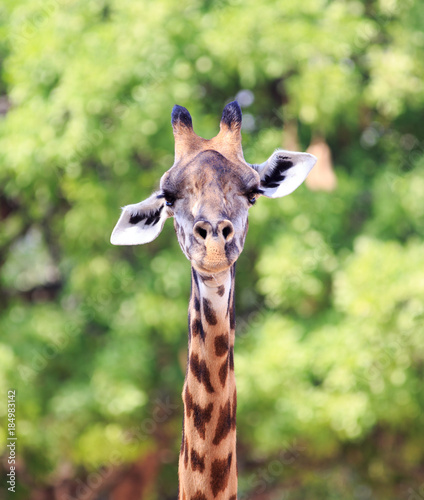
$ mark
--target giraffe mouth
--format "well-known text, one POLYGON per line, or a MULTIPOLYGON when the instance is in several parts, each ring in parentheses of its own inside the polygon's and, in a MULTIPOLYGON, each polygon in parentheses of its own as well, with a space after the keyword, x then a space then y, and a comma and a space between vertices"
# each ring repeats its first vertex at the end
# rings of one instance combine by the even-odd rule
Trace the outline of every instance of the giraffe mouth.
POLYGON ((232 258, 225 258, 225 257, 221 260, 211 260, 206 258, 200 259, 190 259, 192 265, 194 269, 203 274, 207 274, 211 275, 220 273, 229 270, 234 264, 237 261, 238 255, 237 255, 232 258))
POLYGON ((202 273, 213 274, 228 270, 234 263, 240 255, 240 248, 238 248, 234 241, 224 244, 217 241, 215 239, 211 239, 204 245, 193 245, 189 254, 189 259, 191 260, 193 267, 202 273))
POLYGON ((205 274, 214 274, 219 273, 225 271, 229 269, 233 263, 225 260, 225 262, 219 263, 211 263, 202 261, 201 263, 192 261, 193 267, 199 272, 205 274))
POLYGON ((234 262, 237 258, 237 256, 234 258, 228 258, 225 252, 210 252, 206 251, 204 255, 199 257, 195 256, 191 259, 194 267, 200 272, 210 274, 215 274, 229 269, 234 262))

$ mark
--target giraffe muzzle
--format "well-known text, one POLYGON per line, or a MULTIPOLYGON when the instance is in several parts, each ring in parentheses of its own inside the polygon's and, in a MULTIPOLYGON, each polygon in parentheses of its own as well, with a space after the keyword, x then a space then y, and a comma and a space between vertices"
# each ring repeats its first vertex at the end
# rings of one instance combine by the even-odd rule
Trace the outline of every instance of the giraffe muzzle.
POLYGON ((210 241, 214 240, 220 243, 224 246, 232 241, 234 234, 234 227, 230 220, 225 220, 219 221, 214 227, 210 222, 202 220, 195 223, 193 229, 193 233, 196 240, 201 244, 208 245, 210 241))
POLYGON ((233 225, 230 220, 222 220, 214 225, 208 221, 202 220, 195 223, 193 230, 193 235, 202 250, 201 253, 202 257, 199 259, 193 256, 199 268, 204 271, 215 272, 228 268, 232 263, 233 259, 229 260, 228 248, 233 247, 232 243, 234 238, 235 233, 233 225))

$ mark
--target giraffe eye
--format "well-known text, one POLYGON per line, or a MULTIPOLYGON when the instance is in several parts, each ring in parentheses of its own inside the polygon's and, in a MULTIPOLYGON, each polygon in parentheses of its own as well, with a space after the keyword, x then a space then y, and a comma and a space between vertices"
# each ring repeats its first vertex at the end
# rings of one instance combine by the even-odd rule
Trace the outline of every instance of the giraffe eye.
POLYGON ((256 193, 249 193, 247 196, 247 197, 249 204, 254 205, 257 199, 256 197, 256 193))
POLYGON ((162 195, 165 200, 165 202, 166 206, 171 207, 174 205, 176 199, 171 193, 164 191, 162 195))
POLYGON ((250 205, 252 205, 256 202, 259 195, 263 194, 263 190, 258 187, 256 187, 252 189, 252 188, 248 191, 245 194, 248 201, 250 205))

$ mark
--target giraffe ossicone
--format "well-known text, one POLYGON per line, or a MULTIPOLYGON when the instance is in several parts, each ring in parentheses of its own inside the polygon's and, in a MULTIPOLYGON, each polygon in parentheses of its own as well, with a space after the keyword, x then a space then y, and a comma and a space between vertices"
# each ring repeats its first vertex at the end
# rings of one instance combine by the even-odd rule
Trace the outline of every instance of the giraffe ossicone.
POLYGON ((186 108, 174 106, 171 119, 175 141, 175 160, 173 165, 161 178, 160 189, 142 202, 124 207, 111 236, 111 243, 117 245, 132 245, 148 243, 159 235, 167 218, 172 217, 180 247, 192 265, 192 289, 189 304, 188 361, 182 396, 184 405, 183 431, 179 462, 179 500, 237 500, 236 427, 236 409, 237 403, 234 367, 235 316, 234 297, 235 263, 243 249, 248 227, 248 210, 260 196, 275 198, 290 194, 302 183, 316 162, 316 158, 311 154, 277 150, 263 164, 248 164, 244 159, 241 142, 242 112, 236 100, 224 107, 218 135, 210 140, 201 138, 194 132, 191 117, 186 108))

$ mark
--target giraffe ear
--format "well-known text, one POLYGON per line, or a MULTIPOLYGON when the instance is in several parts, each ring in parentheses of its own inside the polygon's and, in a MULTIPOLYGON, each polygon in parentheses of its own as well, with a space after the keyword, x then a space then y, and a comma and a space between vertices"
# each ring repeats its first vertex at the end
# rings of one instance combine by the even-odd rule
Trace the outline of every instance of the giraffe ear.
POLYGON ((259 173, 261 180, 261 187, 265 196, 272 198, 276 198, 285 196, 289 194, 299 187, 306 178, 310 171, 316 163, 317 158, 311 154, 281 150, 276 150, 267 161, 259 165, 251 165, 259 173))
POLYGON ((128 205, 123 208, 122 213, 112 233, 110 241, 114 245, 135 245, 147 243, 153 241, 161 232, 166 219, 170 216, 166 207, 164 198, 158 192, 153 194, 145 200, 137 204, 128 205))

